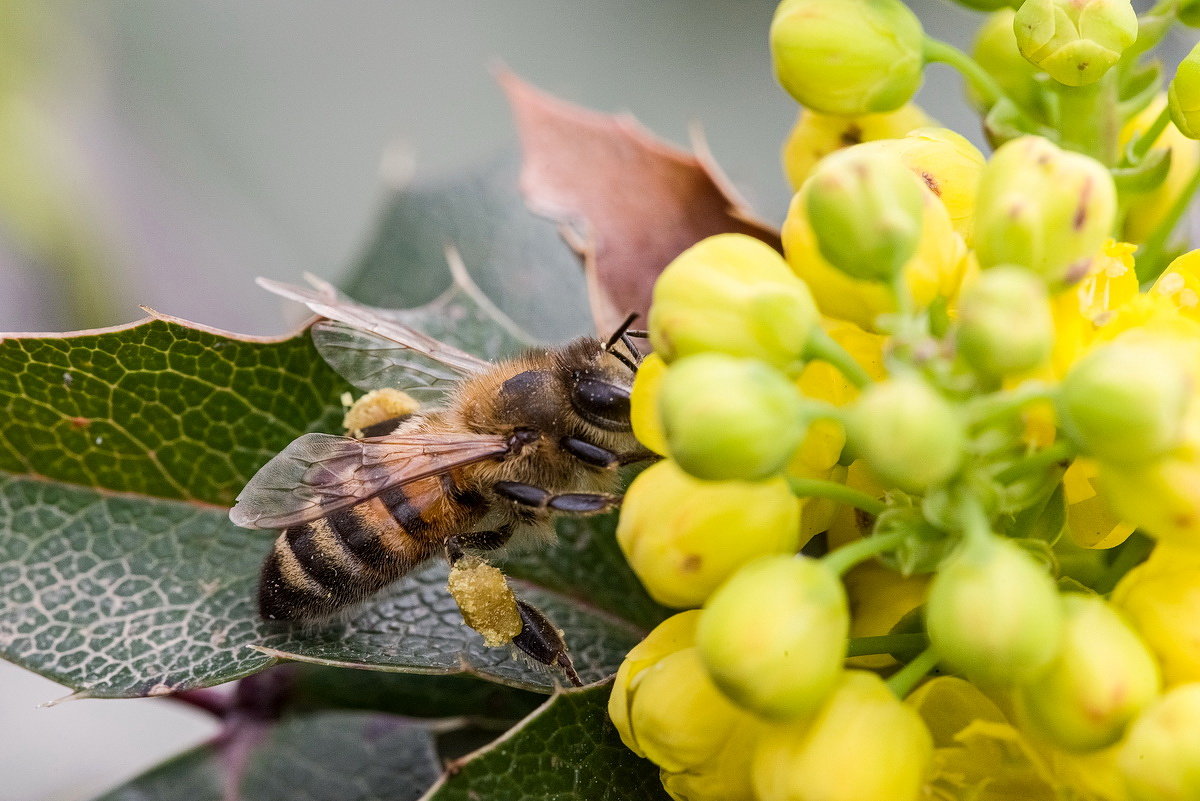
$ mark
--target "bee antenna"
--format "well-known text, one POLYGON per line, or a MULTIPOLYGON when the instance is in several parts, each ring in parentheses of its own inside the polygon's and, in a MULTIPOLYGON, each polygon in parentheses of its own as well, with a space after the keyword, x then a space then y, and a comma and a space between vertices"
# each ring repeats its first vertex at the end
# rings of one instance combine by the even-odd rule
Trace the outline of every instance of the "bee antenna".
POLYGON ((606 351, 611 351, 614 345, 623 338, 626 332, 639 315, 635 312, 629 315, 609 338, 606 342, 603 348, 606 351))
POLYGON ((625 331, 625 335, 631 337, 644 339, 649 337, 649 333, 648 330, 640 329, 634 329, 630 328, 625 331))

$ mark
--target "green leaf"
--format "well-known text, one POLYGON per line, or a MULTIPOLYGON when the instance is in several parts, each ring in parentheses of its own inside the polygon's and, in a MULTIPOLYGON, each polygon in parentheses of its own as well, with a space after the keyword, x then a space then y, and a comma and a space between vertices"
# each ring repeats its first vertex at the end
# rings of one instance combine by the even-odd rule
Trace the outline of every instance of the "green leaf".
MULTIPOLYGON (((239 337, 161 316, 129 326, 72 335, 11 337, 0 341, 0 406, 7 419, 0 441, 0 497, 0 655, 92 697, 138 696, 208 686, 254 673, 282 658, 399 671, 473 674, 517 687, 548 691, 560 678, 504 649, 488 648, 465 626, 446 590, 444 566, 431 564, 364 606, 350 620, 306 629, 263 623, 255 610, 257 576, 274 534, 235 528, 225 510, 255 470, 295 437, 310 430, 338 432, 346 383, 323 362, 306 334, 278 339, 239 337)), ((648 599, 612 539, 615 516, 563 522, 560 545, 510 560, 515 589, 563 628, 580 676, 593 682, 613 674, 625 652, 668 612, 648 599)), ((493 215, 503 203, 520 203, 514 187, 481 189, 511 176, 511 168, 448 190, 446 199, 427 189, 417 202, 395 197, 387 232, 364 265, 381 266, 386 254, 418 239, 416 227, 456 221, 469 234, 470 214, 493 215)), ((579 327, 587 315, 570 311, 577 273, 562 276, 557 290, 536 255, 558 233, 521 209, 493 231, 508 262, 487 261, 495 281, 504 269, 519 283, 536 277, 519 298, 539 297, 553 319, 579 327), (543 225, 541 240, 517 234, 526 223, 543 225)), ((461 325, 442 334, 488 358, 513 348, 514 337, 478 297, 455 290, 431 308, 410 311, 432 325, 452 319, 461 325)), ((444 236, 427 234, 427 250, 406 252, 407 268, 423 272, 445 263, 444 236)), ((400 275, 370 268, 357 273, 376 282, 400 275)), ((483 237, 470 244, 477 252, 494 241, 483 237)))
POLYGON ((264 723, 233 726, 226 736, 166 762, 126 784, 103 795, 98 801, 222 801, 231 797, 261 801, 415 801, 439 775, 440 768, 431 728, 391 715, 350 712, 324 712, 288 718, 263 732, 264 723))
POLYGON ((657 767, 625 748, 607 715, 608 685, 557 695, 496 742, 460 760, 422 801, 477 801, 481 799, 518 799, 525 801, 560 801, 564 799, 587 799, 591 801, 658 801, 668 797, 662 787, 657 767))
POLYGON ((477 285, 510 318, 541 342, 555 343, 592 332, 584 277, 578 255, 564 242, 557 225, 528 211, 517 189, 520 162, 512 153, 496 159, 467 175, 443 182, 420 184, 395 190, 387 200, 372 243, 341 285, 350 296, 370 305, 388 307, 411 306, 431 300, 451 282, 444 254, 447 245, 454 246, 477 285))

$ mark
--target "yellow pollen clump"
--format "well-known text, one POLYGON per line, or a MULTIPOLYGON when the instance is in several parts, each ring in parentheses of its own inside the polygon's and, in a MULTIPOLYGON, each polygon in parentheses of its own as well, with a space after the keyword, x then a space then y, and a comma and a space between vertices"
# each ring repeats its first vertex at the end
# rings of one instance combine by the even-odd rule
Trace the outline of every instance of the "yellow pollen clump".
POLYGON ((351 405, 344 417, 343 426, 352 436, 361 437, 363 430, 383 421, 412 414, 420 408, 420 403, 403 391, 389 388, 372 390, 361 397, 351 405))
POLYGON ((476 559, 463 559, 451 569, 448 582, 448 588, 458 605, 467 625, 482 635, 487 646, 492 647, 508 644, 521 630, 522 625, 515 598, 502 573, 498 568, 476 559))

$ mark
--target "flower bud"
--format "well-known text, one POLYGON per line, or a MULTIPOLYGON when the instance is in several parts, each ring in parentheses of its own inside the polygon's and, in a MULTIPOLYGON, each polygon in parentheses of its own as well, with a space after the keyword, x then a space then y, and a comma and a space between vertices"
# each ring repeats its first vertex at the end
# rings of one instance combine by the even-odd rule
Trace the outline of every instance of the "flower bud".
POLYGON ((685 356, 710 351, 760 359, 788 371, 799 368, 809 334, 818 319, 812 295, 775 250, 759 240, 740 234, 721 234, 704 240, 685 251, 666 267, 655 284, 649 319, 650 339, 655 351, 668 363, 685 356))
POLYGON ((704 765, 719 755, 732 729, 745 715, 725 698, 710 679, 695 648, 687 648, 664 657, 642 671, 632 694, 629 710, 630 726, 639 747, 646 757, 667 771, 677 772, 704 765))
POLYGON ((926 186, 942 202, 954 228, 969 245, 972 240, 974 212, 979 183, 985 163, 982 153, 964 137, 947 128, 925 127, 911 131, 903 137, 868 143, 857 149, 867 152, 884 152, 896 155, 926 186))
POLYGON ((888 282, 915 254, 922 230, 923 197, 919 181, 895 155, 859 147, 840 151, 827 158, 804 185, 808 221, 822 256, 841 271, 857 279, 888 282))
POLYGON ((947 479, 958 469, 965 445, 963 425, 953 407, 925 382, 916 376, 900 376, 869 386, 849 410, 846 422, 849 440, 855 452, 865 460, 875 474, 887 484, 912 492, 920 492, 947 479))
POLYGON ((1014 267, 998 267, 982 273, 974 283, 965 289, 960 299, 958 310, 957 350, 960 355, 978 373, 996 378, 1031 370, 1044 362, 1049 357, 1054 339, 1054 323, 1045 285, 1027 271, 1014 267))
MULTIPOLYGON (((679 772, 661 771, 660 777, 664 790, 676 801, 758 801, 754 796, 752 781, 752 759, 765 724, 747 714, 730 732, 728 738, 716 757, 700 765, 679 772)), ((689 721, 680 725, 691 725, 689 721)))
MULTIPOLYGON (((1013 25, 1014 11, 1012 7, 1000 9, 989 15, 977 31, 971 55, 997 83, 1008 97, 1021 108, 1035 108, 1040 90, 1036 78, 1039 72, 1021 53, 1018 47, 1013 25)), ((976 105, 983 105, 973 91, 969 90, 976 105)))
POLYGON ((1094 750, 1113 744, 1120 738, 1129 722, 1158 695, 1161 685, 1158 668, 1147 648, 1121 617, 1099 597, 1071 593, 1063 597, 1063 638, 1058 655, 1048 668, 1030 682, 1018 688, 1017 695, 1022 713, 1033 728, 1059 746, 1074 751, 1094 750))
POLYGON ((1069 437, 1088 455, 1113 464, 1136 465, 1159 458, 1179 442, 1183 429, 1183 417, 1190 393, 1190 380, 1184 369, 1164 351, 1150 345, 1119 342, 1092 351, 1073 367, 1062 382, 1058 402, 1061 425, 1069 437))
POLYGON ((985 269, 1005 264, 1026 268, 1042 277, 1053 288, 1081 280, 1110 233, 1116 214, 1116 191, 1111 175, 1102 164, 1084 155, 1062 150, 1042 137, 1028 136, 1007 142, 996 151, 982 173, 975 223, 975 246, 980 265, 985 269))
POLYGON ((777 370, 761 362, 712 352, 689 357, 673 364, 664 376, 660 399, 660 412, 670 455, 684 470, 699 478, 714 480, 761 480, 781 472, 804 436, 803 401, 795 386, 777 370))
POLYGON ((1014 30, 1021 53, 1032 63, 1051 75, 1054 79, 1069 86, 1082 86, 1095 83, 1119 60, 1122 54, 1137 38, 1138 20, 1130 0, 1026 0, 1015 13, 1014 30))
POLYGON ((644 757, 645 753, 638 743, 630 722, 630 709, 634 689, 640 680, 642 672, 667 656, 694 645, 696 626, 700 617, 700 610, 691 610, 674 615, 658 625, 637 645, 629 651, 617 672, 608 705, 609 715, 626 746, 640 756, 644 757))
POLYGON ((640 443, 655 453, 662 455, 667 455, 667 444, 659 410, 662 380, 666 371, 665 363, 659 354, 653 353, 646 356, 638 367, 632 387, 630 403, 630 419, 634 434, 640 443))
POLYGON ((899 0, 783 0, 776 10, 769 35, 777 80, 800 104, 827 114, 854 115, 891 111, 907 103, 920 87, 923 65, 923 30, 917 17, 899 0))
POLYGON ((1190 139, 1200 139, 1200 45, 1196 45, 1180 63, 1175 74, 1168 87, 1168 103, 1172 120, 1177 129, 1190 139))
POLYGON ((1133 723, 1120 751, 1119 763, 1131 801, 1194 801, 1200 797, 1200 684, 1189 684, 1172 689, 1149 708, 1133 723))
POLYGON ((1130 466, 1101 463, 1098 482, 1103 495, 1118 515, 1161 541, 1191 549, 1200 549, 1200 454, 1195 447, 1187 446, 1177 453, 1143 465, 1130 466))
POLYGON ((1112 603, 1125 614, 1135 629, 1154 654, 1162 669, 1164 683, 1168 686, 1200 681, 1200 552, 1171 547, 1164 544, 1156 547, 1148 560, 1130 571, 1120 581, 1112 593, 1112 603))
POLYGON ((895 111, 852 116, 830 115, 803 108, 784 145, 782 153, 783 166, 793 190, 798 190, 820 161, 833 152, 858 143, 902 137, 910 131, 934 124, 931 119, 915 104, 908 104, 895 111))
POLYGON ((915 710, 898 700, 876 674, 860 671, 846 671, 833 694, 810 725, 796 724, 779 726, 763 734, 753 760, 753 780, 759 801, 918 801, 932 757, 932 738, 915 710))
POLYGON ((944 662, 984 685, 1012 686, 1029 681, 1049 665, 1060 647, 1062 624, 1061 604, 1054 581, 1034 559, 1010 540, 993 537, 981 542, 968 542, 940 568, 931 585, 926 606, 926 629, 932 645, 944 662))
POLYGON ((630 565, 652 597, 661 604, 674 607, 698 607, 726 579, 742 565, 763 555, 794 553, 799 544, 799 503, 783 479, 760 482, 712 482, 695 479, 668 460, 645 469, 632 483, 625 497, 615 537, 630 565))
POLYGON ((769 719, 784 720, 808 716, 825 700, 841 673, 849 622, 846 598, 839 578, 819 561, 797 556, 766 557, 743 567, 707 601, 697 632, 697 647, 715 683, 736 703, 769 719))

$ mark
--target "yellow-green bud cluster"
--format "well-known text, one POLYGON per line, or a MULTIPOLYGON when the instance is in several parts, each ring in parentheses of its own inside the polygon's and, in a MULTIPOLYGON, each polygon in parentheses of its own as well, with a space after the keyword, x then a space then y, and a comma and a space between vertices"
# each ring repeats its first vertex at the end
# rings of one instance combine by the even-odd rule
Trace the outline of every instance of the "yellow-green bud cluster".
POLYGON ((668 794, 689 801, 913 801, 928 797, 996 797, 1010 786, 1037 798, 1200 799, 1200 517, 1200 250, 1179 259, 1155 282, 1200 157, 1200 78, 1200 55, 1184 59, 1166 96, 1153 70, 1136 65, 1176 17, 1191 22, 1200 3, 1159 4, 1139 21, 1128 0, 957 0, 987 15, 971 58, 929 37, 900 0, 783 0, 769 38, 779 83, 804 106, 783 155, 795 191, 781 234, 783 254, 747 235, 723 234, 700 241, 667 265, 655 287, 648 328, 654 353, 640 365, 631 404, 634 434, 663 459, 632 481, 618 525, 617 542, 654 600, 679 610, 628 655, 613 689, 611 715, 627 745, 659 765, 668 794), (935 127, 911 102, 927 60, 958 66, 969 81, 994 153, 988 158, 955 132, 935 127))

